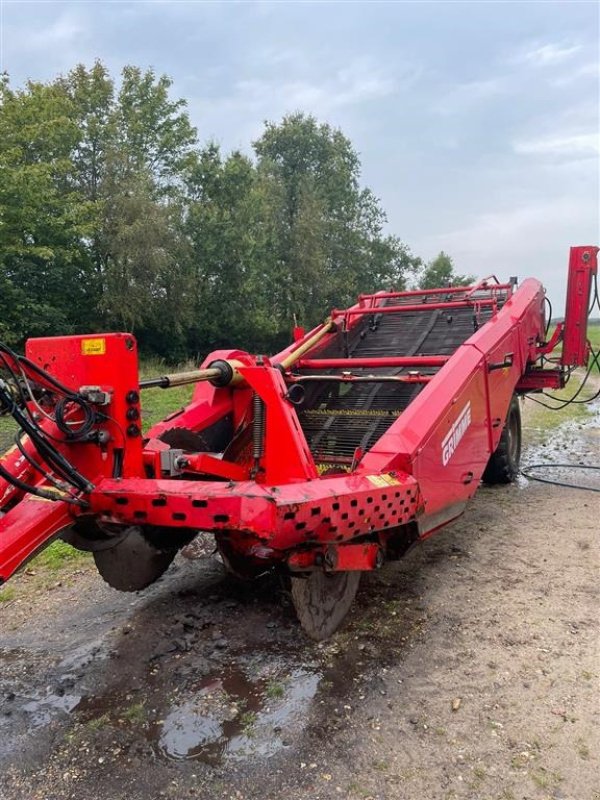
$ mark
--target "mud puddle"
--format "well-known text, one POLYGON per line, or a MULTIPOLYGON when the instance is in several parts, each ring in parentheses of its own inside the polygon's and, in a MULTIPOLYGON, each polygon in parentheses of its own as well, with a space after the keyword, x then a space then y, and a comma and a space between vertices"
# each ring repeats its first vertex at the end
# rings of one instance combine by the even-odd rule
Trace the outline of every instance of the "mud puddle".
POLYGON ((197 759, 210 764, 217 764, 225 757, 271 756, 290 744, 291 738, 301 732, 306 724, 308 708, 316 693, 321 678, 320 674, 297 668, 292 670, 284 681, 251 680, 239 669, 229 669, 222 674, 207 677, 196 695, 170 711, 164 721, 155 727, 159 752, 172 759, 197 759))
POLYGON ((33 764, 59 743, 68 761, 83 747, 91 760, 103 764, 108 752, 113 763, 125 765, 150 758, 155 764, 190 764, 210 770, 227 765, 247 766, 300 747, 303 741, 326 741, 346 725, 354 707, 374 690, 379 696, 387 694, 386 664, 403 658, 415 643, 426 618, 418 572, 403 584, 393 563, 376 575, 364 576, 350 623, 332 640, 317 644, 306 639, 273 579, 243 586, 216 572, 214 563, 187 562, 158 585, 151 598, 126 607, 115 593, 115 615, 107 615, 104 633, 88 641, 73 641, 69 650, 55 655, 18 647, 4 653, 13 673, 0 675, 0 730, 7 747, 0 747, 0 765, 13 762, 19 750, 28 749, 33 764))

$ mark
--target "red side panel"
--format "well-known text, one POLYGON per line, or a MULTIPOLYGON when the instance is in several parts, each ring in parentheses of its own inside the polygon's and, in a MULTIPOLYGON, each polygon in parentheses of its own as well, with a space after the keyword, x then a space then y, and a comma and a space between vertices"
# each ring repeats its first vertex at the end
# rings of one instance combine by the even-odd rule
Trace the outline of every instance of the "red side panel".
POLYGON ((597 274, 597 258, 598 248, 594 246, 579 246, 570 249, 569 272, 563 338, 563 346, 561 360, 562 365, 574 367, 587 365, 589 354, 589 347, 587 343, 587 322, 593 276, 597 274))
POLYGON ((5 581, 26 561, 40 549, 48 544, 55 535, 74 521, 71 512, 72 507, 62 502, 53 502, 30 496, 27 496, 16 506, 0 518, 0 583, 5 581))
POLYGON ((362 460, 358 472, 374 472, 401 469, 413 475, 418 481, 425 508, 420 531, 427 533, 458 515, 469 498, 475 493, 489 457, 498 443, 515 387, 528 362, 535 358, 537 342, 543 334, 543 289, 538 281, 529 278, 494 317, 455 351, 448 361, 362 460))
POLYGON ((110 405, 101 409, 108 415, 102 428, 109 433, 109 441, 105 448, 82 444, 65 445, 65 455, 93 482, 98 476, 110 474, 113 448, 124 450, 123 477, 143 474, 137 345, 133 335, 121 333, 29 339, 26 344, 26 356, 69 388, 76 391, 83 386, 96 386, 112 395, 110 405))

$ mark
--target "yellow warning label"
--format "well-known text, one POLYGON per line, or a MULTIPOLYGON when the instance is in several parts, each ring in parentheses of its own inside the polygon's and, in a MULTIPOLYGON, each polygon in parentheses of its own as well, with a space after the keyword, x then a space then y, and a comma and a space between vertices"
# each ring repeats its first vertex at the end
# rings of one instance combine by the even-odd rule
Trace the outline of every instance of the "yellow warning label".
POLYGON ((374 475, 366 476, 369 481, 375 486, 381 488, 392 485, 398 485, 400 482, 393 476, 389 474, 383 474, 381 475, 374 475))
POLYGON ((104 355, 106 352, 106 338, 94 338, 92 339, 85 339, 81 341, 81 349, 82 355, 104 355))

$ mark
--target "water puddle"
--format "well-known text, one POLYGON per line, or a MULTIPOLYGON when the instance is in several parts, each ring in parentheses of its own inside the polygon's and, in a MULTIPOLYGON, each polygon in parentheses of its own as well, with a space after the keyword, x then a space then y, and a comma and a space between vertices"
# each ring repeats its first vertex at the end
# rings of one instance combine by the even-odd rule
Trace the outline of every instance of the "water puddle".
POLYGON ((230 669, 217 676, 208 676, 202 681, 196 694, 171 710, 164 720, 156 725, 157 747, 162 754, 172 759, 196 759, 215 765, 225 757, 271 756, 285 746, 289 738, 302 730, 308 717, 308 707, 317 690, 322 675, 302 668, 290 670, 285 679, 268 681, 264 679, 250 680, 242 671, 230 669))
POLYGON ((11 692, 6 693, 3 699, 0 716, 0 730, 5 729, 0 736, 0 758, 17 754, 30 743, 33 735, 47 727, 60 716, 66 717, 74 710, 81 699, 81 695, 63 692, 59 689, 56 693, 48 689, 42 696, 27 696, 23 693, 15 694, 11 692))
MULTIPOLYGON (((589 417, 567 420, 554 429, 540 430, 541 441, 527 448, 523 455, 522 468, 527 471, 531 470, 531 475, 544 479, 600 489, 600 470, 579 468, 587 465, 600 466, 600 404, 595 403, 590 406, 593 412, 589 417), (549 466, 564 464, 569 466, 549 466), (535 468, 531 465, 543 465, 535 468)), ((529 480, 524 476, 520 476, 518 486, 525 487, 529 485, 529 480)))
POLYGON ((20 710, 28 716, 27 723, 29 728, 37 728, 47 725, 55 718, 58 713, 63 713, 67 714, 74 710, 81 700, 81 695, 69 694, 56 694, 49 691, 46 695, 38 699, 33 699, 21 706, 20 710))
POLYGON ((0 742, 0 755, 18 751, 21 739, 50 725, 60 717, 65 718, 79 707, 84 693, 79 681, 89 665, 108 657, 109 649, 97 641, 90 641, 71 651, 56 665, 49 668, 41 654, 34 656, 23 648, 0 650, 0 663, 3 667, 3 677, 8 678, 12 673, 11 689, 7 692, 3 684, 0 688, 1 705, 0 710, 0 728, 7 728, 12 732, 0 742), (20 668, 23 663, 27 665, 26 669, 20 668), (40 687, 41 678, 44 682, 40 687))

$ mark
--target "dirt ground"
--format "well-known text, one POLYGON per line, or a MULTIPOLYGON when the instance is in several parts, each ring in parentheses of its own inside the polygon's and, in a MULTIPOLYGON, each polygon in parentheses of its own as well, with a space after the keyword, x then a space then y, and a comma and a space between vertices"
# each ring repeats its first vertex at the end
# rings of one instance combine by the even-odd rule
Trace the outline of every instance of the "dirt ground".
MULTIPOLYGON (((543 800, 600 800, 599 635, 599 495, 522 481, 514 486, 481 489, 460 521, 413 549, 403 561, 364 578, 347 626, 329 642, 317 645, 304 638, 277 582, 266 578, 248 587, 229 579, 214 556, 192 562, 179 558, 164 578, 146 593, 125 596, 106 587, 89 564, 61 574, 50 590, 38 586, 36 575, 20 574, 15 599, 0 604, 0 797, 4 800, 84 798, 90 800, 181 798, 252 800, 355 798, 379 800, 543 800)), ((530 423, 525 461, 571 459, 598 463, 598 418, 543 438, 530 423)))

